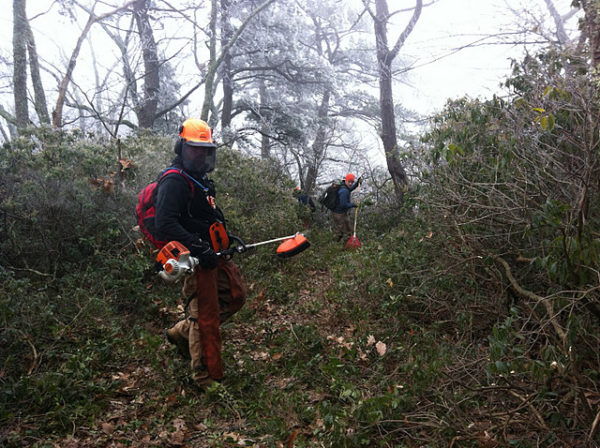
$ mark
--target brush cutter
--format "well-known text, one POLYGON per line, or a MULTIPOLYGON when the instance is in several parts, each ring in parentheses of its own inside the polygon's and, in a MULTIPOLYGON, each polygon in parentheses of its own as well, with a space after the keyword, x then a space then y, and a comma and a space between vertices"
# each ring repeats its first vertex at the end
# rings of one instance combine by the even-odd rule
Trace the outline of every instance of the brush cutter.
POLYGON ((279 258, 288 258, 301 252, 310 247, 310 244, 306 238, 302 233, 296 233, 296 234, 284 237, 277 238, 256 243, 250 244, 244 244, 243 241, 236 237, 232 237, 232 239, 236 239, 240 244, 239 246, 217 252, 217 256, 230 255, 237 253, 242 253, 252 248, 259 246, 276 242, 283 241, 278 247, 276 252, 279 258))
MULTIPOLYGON (((199 260, 191 255, 188 249, 180 243, 176 241, 171 241, 160 250, 156 259, 159 270, 158 274, 164 280, 170 282, 174 282, 184 275, 192 273, 195 267, 199 264, 199 260)), ((310 247, 310 243, 302 233, 297 233, 293 235, 269 240, 251 244, 246 244, 239 238, 228 234, 227 241, 234 240, 240 245, 234 247, 230 247, 223 249, 216 253, 217 256, 230 256, 236 253, 242 253, 252 248, 262 245, 283 241, 277 248, 277 256, 281 258, 289 258, 301 252, 310 247)))

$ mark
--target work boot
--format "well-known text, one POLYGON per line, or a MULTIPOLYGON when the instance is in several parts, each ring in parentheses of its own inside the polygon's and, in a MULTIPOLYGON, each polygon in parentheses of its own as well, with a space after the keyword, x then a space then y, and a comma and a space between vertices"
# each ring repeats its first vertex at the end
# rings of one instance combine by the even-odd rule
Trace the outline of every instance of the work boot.
POLYGON ((192 379, 197 386, 203 389, 207 387, 212 384, 214 380, 210 377, 207 370, 203 367, 193 368, 192 379))
POLYGON ((179 353, 186 359, 191 359, 188 340, 182 337, 176 332, 171 329, 169 329, 164 332, 169 343, 174 344, 177 348, 179 353))

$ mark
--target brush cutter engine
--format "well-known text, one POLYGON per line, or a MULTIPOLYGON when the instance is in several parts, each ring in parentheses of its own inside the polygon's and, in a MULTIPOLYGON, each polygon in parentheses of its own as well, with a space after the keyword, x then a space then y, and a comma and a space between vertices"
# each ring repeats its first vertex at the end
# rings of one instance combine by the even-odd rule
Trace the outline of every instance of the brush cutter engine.
POLYGON ((199 264, 199 260, 191 255, 188 249, 180 243, 176 241, 171 241, 161 249, 157 256, 157 263, 159 266, 159 276, 164 280, 168 282, 173 282, 185 275, 192 273, 195 267, 199 264))

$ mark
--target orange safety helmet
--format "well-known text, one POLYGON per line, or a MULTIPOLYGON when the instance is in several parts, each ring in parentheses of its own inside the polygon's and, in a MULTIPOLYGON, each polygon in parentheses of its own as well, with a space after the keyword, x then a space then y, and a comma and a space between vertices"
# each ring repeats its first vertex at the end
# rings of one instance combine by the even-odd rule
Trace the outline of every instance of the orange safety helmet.
POLYGON ((215 145, 212 136, 212 130, 206 122, 200 119, 195 118, 191 118, 184 121, 179 130, 179 136, 185 140, 187 144, 194 146, 215 145))
POLYGON ((212 130, 206 122, 200 119, 195 118, 191 118, 184 121, 179 128, 179 136, 175 144, 174 150, 177 155, 182 157, 183 166, 185 170, 197 173, 208 173, 214 170, 216 162, 216 145, 212 137, 212 130))
POLYGON ((191 118, 184 121, 182 125, 179 128, 179 138, 178 138, 174 149, 176 154, 180 155, 184 144, 195 147, 217 148, 212 137, 212 130, 206 122, 200 119, 195 118, 191 118))
POLYGON ((355 178, 354 174, 350 173, 348 173, 345 177, 345 181, 353 183, 355 179, 355 178))

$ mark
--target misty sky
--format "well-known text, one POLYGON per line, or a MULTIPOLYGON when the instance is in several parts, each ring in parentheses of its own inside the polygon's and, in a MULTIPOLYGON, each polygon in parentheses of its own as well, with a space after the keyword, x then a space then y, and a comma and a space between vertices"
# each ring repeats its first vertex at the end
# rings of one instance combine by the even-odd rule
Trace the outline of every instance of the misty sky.
MULTIPOLYGON (((409 73, 408 85, 401 86, 396 93, 406 106, 422 113, 430 113, 443 107, 447 98, 456 98, 467 94, 472 97, 488 97, 499 91, 499 84, 510 72, 510 58, 520 58, 524 53, 524 46, 512 43, 493 45, 488 45, 500 39, 487 36, 500 33, 510 33, 520 28, 517 16, 510 11, 511 7, 517 10, 528 8, 530 13, 521 17, 531 22, 534 15, 547 14, 543 0, 438 0, 435 4, 424 8, 418 23, 403 49, 417 67, 409 73), (477 43, 477 47, 464 49, 446 57, 460 47, 471 43, 477 43)), ((554 0, 562 15, 569 11, 571 0, 554 0)), ((502 38, 512 42, 521 40, 522 36, 510 35, 502 38)), ((569 22, 571 32, 576 30, 577 19, 573 18, 569 22)))
MULTIPOLYGON (((397 86, 395 92, 396 101, 423 114, 430 114, 442 108, 447 98, 456 98, 466 94, 472 97, 488 97, 499 90, 499 84, 510 72, 510 57, 520 57, 523 53, 523 46, 514 44, 486 45, 499 39, 485 36, 516 30, 517 17, 510 11, 510 7, 519 10, 529 8, 532 16, 545 12, 544 0, 438 0, 433 4, 424 8, 420 19, 398 58, 415 68, 409 72, 406 82, 397 86), (476 42, 481 46, 462 50, 448 56, 462 46, 476 42)), ((57 60, 66 60, 73 48, 79 32, 67 19, 58 15, 54 6, 49 14, 38 18, 32 23, 41 57, 47 58, 50 51, 55 64, 57 60)), ((12 12, 0 16, 0 50, 3 57, 12 60, 12 12)), ((28 16, 32 16, 48 10, 53 1, 49 0, 28 1, 28 16)), ((397 31, 390 30, 390 43, 395 41, 399 32, 403 29, 410 13, 395 15, 397 31)), ((106 48, 97 39, 103 32, 96 32, 93 37, 98 52, 109 51, 117 53, 116 48, 106 39, 106 48)), ((562 14, 570 9, 571 0, 553 0, 562 14)), ((3 96, 10 92, 9 79, 3 79, 1 88, 3 96)), ((392 10, 398 0, 387 0, 392 10)), ((12 1, 0 0, 10 9, 12 1)), ((576 26, 576 19, 570 21, 572 31, 576 26)), ((412 5, 412 1, 402 1, 407 7, 412 5)), ((511 40, 519 40, 519 36, 512 36, 511 40)))

